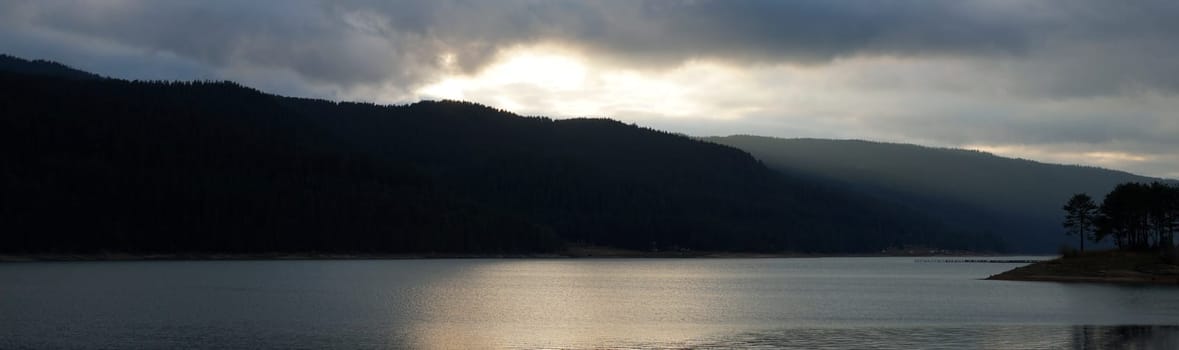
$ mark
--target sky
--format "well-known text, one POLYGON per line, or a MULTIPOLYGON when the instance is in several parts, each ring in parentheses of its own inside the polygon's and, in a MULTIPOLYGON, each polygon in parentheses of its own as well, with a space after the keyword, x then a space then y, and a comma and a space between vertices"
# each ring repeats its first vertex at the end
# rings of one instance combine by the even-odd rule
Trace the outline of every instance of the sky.
POLYGON ((328 1, 299 0, 203 1, 140 0, 8 0, 0 2, 0 52, 25 58, 53 60, 99 74, 126 79, 229 80, 281 95, 400 104, 426 99, 462 99, 524 114, 556 117, 603 117, 693 136, 742 135, 858 139, 977 149, 1001 155, 1057 163, 1099 166, 1159 177, 1179 178, 1179 23, 1179 1, 1040 0, 1036 1, 799 0, 535 1, 516 0, 328 1))

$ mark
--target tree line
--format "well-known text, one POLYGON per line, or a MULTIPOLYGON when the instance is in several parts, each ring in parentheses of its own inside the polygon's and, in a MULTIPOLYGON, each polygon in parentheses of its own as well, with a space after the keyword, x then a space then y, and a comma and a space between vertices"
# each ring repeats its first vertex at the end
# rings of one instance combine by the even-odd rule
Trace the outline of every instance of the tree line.
POLYGON ((1083 252, 1085 240, 1096 242, 1110 240, 1120 249, 1142 251, 1154 250, 1167 251, 1175 247, 1175 234, 1179 229, 1179 186, 1155 182, 1148 184, 1132 182, 1118 185, 1106 195, 1099 205, 1087 194, 1074 194, 1062 208, 1066 213, 1063 225, 1069 235, 1076 236, 1083 252))
POLYGON ((395 106, 291 98, 267 94, 227 82, 139 82, 100 78, 74 72, 51 73, 66 68, 18 62, 7 65, 0 59, 0 171, 0 252, 226 252, 519 253, 555 251, 570 241, 626 248, 752 251, 874 252, 891 246, 914 245, 954 249, 997 250, 995 239, 972 232, 956 232, 913 213, 807 179, 776 173, 742 150, 606 119, 557 120, 523 116, 471 103, 438 100, 395 106))

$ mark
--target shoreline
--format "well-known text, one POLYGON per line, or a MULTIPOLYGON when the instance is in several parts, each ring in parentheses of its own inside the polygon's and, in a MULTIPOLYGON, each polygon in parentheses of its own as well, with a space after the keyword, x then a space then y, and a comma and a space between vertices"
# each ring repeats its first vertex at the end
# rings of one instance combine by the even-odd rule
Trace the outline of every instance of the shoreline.
POLYGON ((297 260, 417 260, 440 259, 758 259, 783 258, 874 257, 927 257, 1024 256, 1009 254, 996 254, 977 252, 909 253, 826 254, 785 252, 779 253, 725 252, 703 251, 672 251, 652 252, 636 251, 602 247, 575 247, 564 251, 551 253, 517 254, 474 254, 440 253, 373 254, 359 253, 169 253, 147 254, 111 253, 71 254, 0 254, 0 263, 31 262, 143 261, 224 261, 243 260, 266 261, 297 260))
POLYGON ((1174 285, 1179 286, 1179 277, 1169 276, 1157 277, 1159 276, 1064 276, 1042 275, 1010 276, 1003 276, 1000 274, 986 278, 986 280, 1014 281, 1037 282, 1083 283, 1101 283, 1124 284, 1143 284, 1174 285))
POLYGON ((559 253, 543 254, 18 254, 0 255, 0 263, 13 262, 50 262, 125 261, 231 261, 236 260, 259 261, 306 260, 428 260, 451 259, 752 259, 797 258, 864 257, 921 257, 923 256, 867 254, 802 254, 786 253, 778 254, 756 253, 725 253, 686 254, 641 254, 609 255, 575 255, 559 253))
POLYGON ((1179 266, 1166 263, 1156 254, 1148 253, 1111 251, 1102 251, 1061 258, 1030 264, 987 277, 985 280, 1021 281, 1072 283, 1142 284, 1157 285, 1179 285, 1179 266))

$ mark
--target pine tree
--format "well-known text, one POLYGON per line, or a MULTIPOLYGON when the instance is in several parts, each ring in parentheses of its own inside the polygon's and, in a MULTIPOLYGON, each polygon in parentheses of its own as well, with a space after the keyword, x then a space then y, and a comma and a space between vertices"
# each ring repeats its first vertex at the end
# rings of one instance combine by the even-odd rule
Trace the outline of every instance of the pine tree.
POLYGON ((1066 211, 1065 219, 1062 225, 1067 229, 1066 234, 1078 236, 1080 252, 1084 252, 1084 242, 1094 231, 1094 227, 1097 210, 1097 206, 1087 194, 1080 193, 1073 196, 1062 209, 1066 211))

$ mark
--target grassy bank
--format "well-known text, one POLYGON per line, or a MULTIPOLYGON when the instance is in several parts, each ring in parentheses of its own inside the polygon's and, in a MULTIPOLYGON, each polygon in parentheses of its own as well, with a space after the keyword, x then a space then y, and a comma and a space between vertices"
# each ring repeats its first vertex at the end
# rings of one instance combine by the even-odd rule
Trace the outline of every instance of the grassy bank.
POLYGON ((1168 262, 1157 253, 1152 253, 1117 251, 1100 251, 1068 256, 1048 261, 1036 263, 991 276, 990 280, 1073 282, 1124 283, 1166 284, 1179 285, 1179 266, 1168 262))

